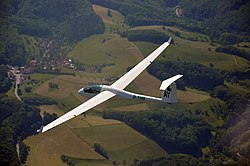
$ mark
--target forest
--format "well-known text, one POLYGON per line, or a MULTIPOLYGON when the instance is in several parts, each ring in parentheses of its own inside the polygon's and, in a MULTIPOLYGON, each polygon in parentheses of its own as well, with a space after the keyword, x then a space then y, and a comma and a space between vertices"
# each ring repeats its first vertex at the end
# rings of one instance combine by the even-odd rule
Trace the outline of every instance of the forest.
POLYGON ((127 39, 130 41, 144 41, 153 43, 157 44, 161 44, 166 41, 166 39, 170 38, 165 33, 157 31, 151 30, 131 30, 127 32, 127 39))
POLYGON ((33 105, 37 106, 44 105, 53 105, 58 103, 56 101, 52 99, 47 97, 39 96, 38 95, 36 96, 31 98, 29 97, 22 97, 24 103, 28 104, 29 105, 33 105))
POLYGON ((157 158, 153 159, 149 158, 148 159, 140 160, 135 159, 134 162, 135 165, 138 166, 173 166, 177 165, 186 166, 203 166, 209 162, 202 159, 198 159, 190 155, 176 154, 170 154, 169 156, 165 157, 157 158))
POLYGON ((41 125, 44 125, 56 119, 58 117, 54 114, 50 114, 45 112, 43 118, 41 117, 39 108, 22 103, 14 99, 1 94, 0 97, 0 109, 1 107, 0 114, 0 165, 7 165, 16 166, 20 165, 20 162, 21 161, 24 164, 28 155, 29 148, 22 141, 28 136, 36 134, 36 130, 40 128, 41 125), (20 148, 20 161, 18 160, 16 148, 16 144, 19 144, 20 148))
POLYGON ((0 66, 0 93, 4 93, 6 92, 11 88, 12 84, 10 80, 7 75, 7 71, 5 66, 0 66))
POLYGON ((17 143, 20 142, 28 136, 34 134, 41 124, 41 117, 37 108, 23 104, 7 97, 5 96, 1 96, 0 99, 1 114, 0 141, 0 159, 1 165, 20 165, 19 161, 17 157, 16 146, 17 143))
POLYGON ((206 66, 194 63, 185 62, 177 61, 176 62, 172 61, 157 61, 148 67, 148 72, 157 78, 162 81, 172 76, 177 74, 181 74, 184 75, 183 78, 178 81, 177 82, 177 87, 184 90, 185 90, 186 85, 188 87, 209 91, 213 90, 216 86, 221 85, 223 85, 224 81, 223 75, 219 72, 210 67, 206 67, 206 66))
POLYGON ((215 136, 213 136, 209 143, 209 148, 210 146, 211 153, 215 159, 217 166, 220 162, 220 158, 222 158, 222 154, 226 155, 236 160, 239 165, 247 165, 250 154, 250 135, 248 130, 250 126, 250 112, 247 108, 248 101, 250 100, 250 94, 245 95, 235 94, 226 100, 225 105, 221 107, 217 107, 217 109, 222 110, 223 113, 222 118, 224 119, 224 123, 222 127, 217 131, 215 136), (237 153, 241 155, 241 157, 238 157, 237 153))
POLYGON ((245 51, 240 49, 233 46, 221 46, 223 47, 218 47, 214 50, 217 52, 221 52, 229 54, 234 55, 245 58, 246 59, 250 60, 250 53, 248 53, 245 51))

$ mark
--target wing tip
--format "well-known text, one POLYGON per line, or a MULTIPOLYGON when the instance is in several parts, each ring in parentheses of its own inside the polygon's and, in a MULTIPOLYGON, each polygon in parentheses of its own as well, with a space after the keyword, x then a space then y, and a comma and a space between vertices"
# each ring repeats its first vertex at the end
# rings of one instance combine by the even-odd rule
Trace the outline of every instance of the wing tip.
POLYGON ((171 44, 172 37, 170 37, 167 42, 167 43, 171 44))
POLYGON ((182 77, 184 76, 181 74, 176 75, 181 78, 182 77))
POLYGON ((37 133, 43 133, 43 126, 44 128, 43 124, 40 128, 40 129, 37 130, 37 133))

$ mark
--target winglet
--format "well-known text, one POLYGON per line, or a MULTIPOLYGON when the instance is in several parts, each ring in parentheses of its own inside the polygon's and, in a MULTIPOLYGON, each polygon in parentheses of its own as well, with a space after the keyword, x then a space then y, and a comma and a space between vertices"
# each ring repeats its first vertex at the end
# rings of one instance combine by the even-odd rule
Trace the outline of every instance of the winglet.
POLYGON ((176 75, 170 78, 163 81, 160 87, 160 90, 165 90, 175 81, 182 77, 184 75, 177 74, 179 75, 176 75))
POLYGON ((170 37, 167 42, 170 44, 171 44, 172 37, 170 37))
POLYGON ((38 133, 42 133, 44 125, 43 127, 43 124, 40 128, 40 129, 37 130, 38 133))

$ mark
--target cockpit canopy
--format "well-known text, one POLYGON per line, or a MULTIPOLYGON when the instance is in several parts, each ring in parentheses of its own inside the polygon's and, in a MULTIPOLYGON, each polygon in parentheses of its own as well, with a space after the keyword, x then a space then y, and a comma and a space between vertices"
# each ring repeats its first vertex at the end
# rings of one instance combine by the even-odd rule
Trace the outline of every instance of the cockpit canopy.
POLYGON ((102 86, 103 85, 93 85, 85 87, 84 86, 83 91, 84 93, 97 94, 101 92, 102 86))

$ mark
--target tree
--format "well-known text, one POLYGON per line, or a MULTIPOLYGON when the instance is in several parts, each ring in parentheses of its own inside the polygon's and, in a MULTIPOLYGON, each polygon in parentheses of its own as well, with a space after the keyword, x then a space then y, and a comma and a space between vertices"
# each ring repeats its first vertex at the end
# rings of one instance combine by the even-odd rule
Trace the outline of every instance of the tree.
POLYGON ((107 15, 108 17, 112 17, 112 14, 110 9, 107 10, 107 15))
POLYGON ((31 86, 25 86, 25 91, 26 93, 30 93, 32 88, 31 86))
POLYGON ((11 87, 12 84, 11 83, 10 79, 8 77, 6 67, 3 65, 1 65, 0 68, 0 93, 4 93, 8 91, 11 87))
POLYGON ((28 156, 30 147, 25 144, 26 143, 21 142, 20 144, 19 142, 20 155, 20 159, 21 163, 25 164, 26 162, 26 160, 28 156))
POLYGON ((122 166, 126 166, 127 163, 126 160, 123 160, 122 164, 124 165, 122 166))
POLYGON ((211 96, 213 96, 217 97, 222 100, 225 101, 232 97, 233 93, 231 92, 230 91, 228 87, 221 85, 217 86, 216 86, 213 91, 212 90, 211 96))
POLYGON ((106 151, 102 146, 101 148, 101 145, 97 143, 95 143, 94 146, 94 150, 101 155, 107 159, 109 158, 106 151))
POLYGON ((112 161, 112 165, 117 166, 119 164, 115 161, 112 161))

